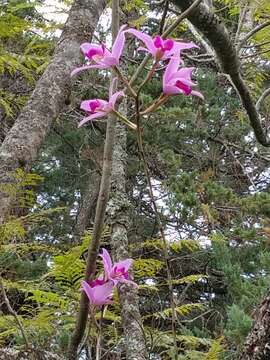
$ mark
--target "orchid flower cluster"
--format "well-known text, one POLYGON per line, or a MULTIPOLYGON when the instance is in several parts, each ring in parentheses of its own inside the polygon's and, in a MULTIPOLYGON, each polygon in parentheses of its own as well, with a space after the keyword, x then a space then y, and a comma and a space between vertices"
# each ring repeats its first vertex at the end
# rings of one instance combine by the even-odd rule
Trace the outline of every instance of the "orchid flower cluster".
MULTIPOLYGON (((168 61, 163 77, 162 87, 163 85, 162 95, 150 106, 140 113, 143 115, 153 111, 159 106, 165 102, 169 96, 181 94, 186 96, 193 95, 203 99, 203 95, 198 91, 192 90, 195 85, 191 78, 194 67, 178 67, 184 63, 181 57, 181 51, 187 49, 198 48, 192 41, 187 43, 176 41, 172 39, 163 39, 160 35, 153 37, 135 29, 127 29, 125 24, 120 29, 110 52, 103 44, 99 45, 91 43, 83 43, 80 48, 89 64, 74 69, 71 74, 72 76, 86 69, 105 69, 112 68, 119 76, 119 68, 120 60, 124 47, 126 34, 130 34, 134 36, 143 43, 145 47, 139 47, 137 51, 143 51, 151 54, 154 60, 154 64, 149 74, 148 79, 150 79, 160 61, 168 61)), ((85 111, 88 115, 78 124, 81 126, 89 121, 95 120, 106 116, 110 113, 113 113, 134 130, 136 130, 136 125, 131 122, 116 110, 116 103, 119 97, 123 97, 125 92, 121 91, 113 93, 114 84, 112 84, 109 91, 109 101, 98 99, 86 100, 81 103, 81 109, 85 111)))
POLYGON ((128 271, 133 261, 132 259, 126 259, 119 262, 113 264, 110 256, 106 249, 103 248, 100 255, 102 259, 103 263, 104 271, 98 278, 90 282, 88 281, 82 281, 82 289, 85 293, 89 300, 90 306, 95 307, 99 307, 113 302, 113 291, 115 286, 119 283, 130 283, 137 288, 137 284, 130 280, 129 281, 129 276, 128 271))

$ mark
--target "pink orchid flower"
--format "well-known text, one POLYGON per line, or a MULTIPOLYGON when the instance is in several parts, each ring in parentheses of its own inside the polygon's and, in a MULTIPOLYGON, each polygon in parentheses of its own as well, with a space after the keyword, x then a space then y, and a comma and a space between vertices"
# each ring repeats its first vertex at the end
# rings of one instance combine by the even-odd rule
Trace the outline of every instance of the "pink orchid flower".
POLYGON ((178 42, 171 39, 164 40, 158 35, 153 38, 150 36, 142 32, 135 29, 129 29, 124 32, 132 34, 135 36, 145 44, 146 48, 141 47, 137 49, 151 53, 155 60, 158 61, 167 59, 176 54, 180 55, 181 50, 197 47, 193 42, 186 43, 182 42, 178 42))
POLYGON ((204 100, 204 96, 199 92, 192 89, 196 84, 192 82, 191 78, 192 72, 194 69, 193 67, 187 68, 181 68, 178 70, 180 63, 180 59, 177 57, 172 57, 165 71, 163 78, 163 93, 166 95, 174 95, 183 94, 187 96, 192 95, 197 96, 204 100))
POLYGON ((83 118, 83 120, 79 123, 79 127, 80 127, 89 121, 90 121, 107 116, 110 113, 115 111, 115 105, 117 100, 120 96, 124 96, 124 92, 122 91, 118 91, 113 94, 112 92, 113 90, 114 82, 116 81, 113 81, 110 87, 109 92, 109 101, 107 101, 100 99, 95 99, 82 101, 80 108, 85 111, 88 115, 87 117, 83 118))
POLYGON ((80 48, 86 59, 95 63, 96 64, 82 66, 74 69, 71 74, 72 76, 84 70, 93 68, 104 69, 119 65, 119 61, 123 51, 125 40, 124 31, 123 31, 126 26, 127 25, 123 25, 120 29, 112 47, 112 51, 107 50, 104 44, 98 45, 91 43, 83 43, 80 48))
POLYGON ((112 303, 112 298, 113 294, 114 282, 110 281, 100 284, 100 281, 99 281, 95 283, 95 281, 90 284, 86 281, 82 281, 82 289, 85 293, 89 299, 90 305, 95 306, 100 306, 112 303))
POLYGON ((111 281, 116 285, 119 283, 130 283, 137 287, 137 284, 132 281, 129 280, 129 276, 128 271, 134 260, 130 259, 126 259, 113 264, 110 256, 106 249, 102 248, 102 253, 99 255, 102 257, 104 269, 104 280, 107 281, 111 281))

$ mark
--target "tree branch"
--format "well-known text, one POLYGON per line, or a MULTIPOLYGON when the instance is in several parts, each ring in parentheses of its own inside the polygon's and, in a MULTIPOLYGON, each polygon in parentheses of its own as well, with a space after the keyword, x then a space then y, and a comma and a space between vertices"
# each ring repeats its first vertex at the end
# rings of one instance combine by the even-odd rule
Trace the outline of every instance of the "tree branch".
POLYGON ((265 90, 262 94, 258 100, 256 104, 256 108, 258 112, 259 111, 262 104, 266 97, 270 95, 270 88, 269 88, 265 90))
MULTIPOLYGON (((256 108, 248 88, 241 76, 239 60, 237 55, 235 47, 227 30, 218 17, 214 13, 210 12, 207 6, 203 4, 201 4, 194 8, 187 17, 190 22, 199 30, 200 30, 210 43, 216 52, 219 63, 223 71, 230 76, 231 81, 239 96, 246 111, 258 142, 264 146, 269 147, 270 145, 270 140, 263 128, 261 123, 260 116, 256 108)), ((183 12, 192 5, 196 3, 191 0, 172 0, 183 12)))
POLYGON ((245 44, 247 40, 257 33, 259 31, 270 25, 270 20, 269 20, 257 26, 245 35, 241 41, 239 43, 237 47, 239 48, 237 49, 241 49, 244 44, 245 44))

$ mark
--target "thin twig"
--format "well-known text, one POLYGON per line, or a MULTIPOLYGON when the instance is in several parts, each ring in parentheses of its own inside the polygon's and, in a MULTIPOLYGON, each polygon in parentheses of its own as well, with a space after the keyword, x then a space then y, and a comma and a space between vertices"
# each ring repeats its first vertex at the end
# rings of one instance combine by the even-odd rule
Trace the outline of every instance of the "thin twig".
POLYGON ((15 319, 21 332, 22 336, 27 347, 29 347, 29 343, 27 338, 26 333, 23 327, 22 323, 19 318, 16 312, 12 307, 7 296, 4 285, 3 280, 3 279, 0 275, 0 285, 4 300, 5 303, 9 312, 15 319))
POLYGON ((262 94, 258 100, 256 104, 256 108, 258 112, 259 111, 262 103, 265 99, 266 97, 270 95, 270 88, 269 88, 265 90, 262 94))
POLYGON ((165 0, 163 14, 162 13, 162 18, 160 24, 159 30, 159 34, 162 34, 163 32, 166 19, 168 11, 169 5, 169 0, 165 0))
POLYGON ((243 9, 242 7, 241 9, 238 23, 238 27, 235 35, 235 43, 238 43, 240 35, 245 18, 247 12, 248 2, 246 2, 243 9))
POLYGON ((175 358, 177 360, 177 349, 176 326, 176 314, 174 298, 173 293, 173 289, 172 276, 170 271, 169 260, 169 251, 166 239, 165 232, 158 209, 154 196, 153 187, 149 170, 145 154, 143 145, 142 130, 140 126, 140 121, 139 98, 139 93, 136 102, 136 109, 137 133, 137 140, 139 151, 143 164, 149 190, 150 199, 152 204, 156 219, 159 229, 163 243, 164 256, 165 260, 167 277, 168 281, 169 288, 171 300, 172 316, 172 330, 174 342, 175 358))
POLYGON ((246 35, 239 43, 238 45, 238 49, 241 49, 244 44, 245 44, 247 40, 257 33, 259 31, 270 25, 270 20, 269 20, 257 26, 249 32, 246 35))

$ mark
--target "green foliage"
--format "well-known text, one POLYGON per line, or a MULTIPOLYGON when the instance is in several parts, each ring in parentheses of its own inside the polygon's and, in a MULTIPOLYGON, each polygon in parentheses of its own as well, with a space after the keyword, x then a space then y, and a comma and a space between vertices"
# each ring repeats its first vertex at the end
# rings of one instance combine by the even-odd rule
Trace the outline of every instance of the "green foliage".
POLYGON ((253 321, 251 317, 240 307, 236 304, 234 304, 229 307, 228 308, 228 319, 226 328, 225 333, 229 340, 238 345, 242 345, 251 328, 253 321))
POLYGON ((156 259, 136 259, 133 265, 134 273, 134 274, 136 278, 141 278, 145 277, 152 278, 156 276, 160 269, 164 266, 163 262, 156 259))

